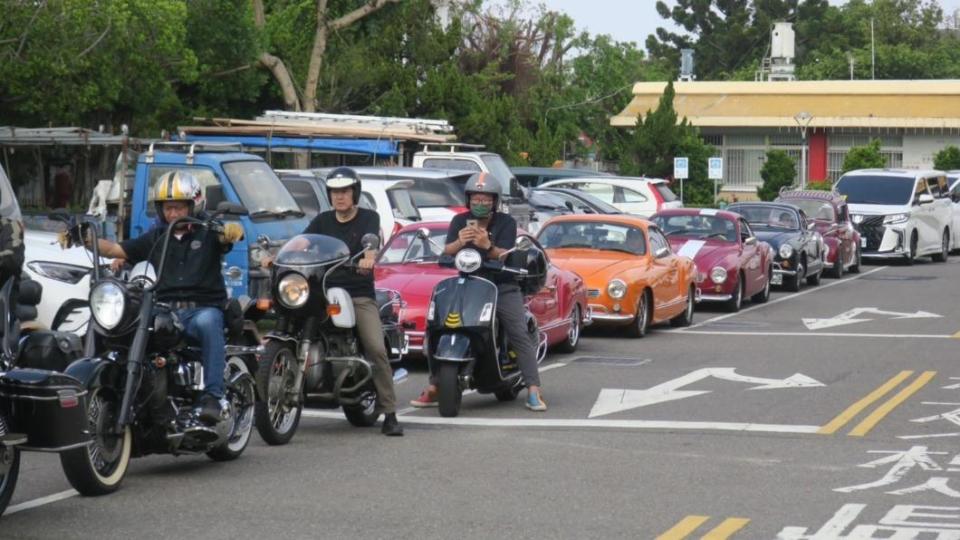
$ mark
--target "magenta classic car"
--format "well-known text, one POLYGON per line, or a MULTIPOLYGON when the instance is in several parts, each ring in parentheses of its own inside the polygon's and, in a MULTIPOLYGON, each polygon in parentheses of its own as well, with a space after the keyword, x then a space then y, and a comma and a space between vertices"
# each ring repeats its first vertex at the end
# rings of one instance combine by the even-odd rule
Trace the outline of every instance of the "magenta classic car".
POLYGON ((772 250, 767 243, 758 241, 747 222, 736 213, 712 209, 670 209, 661 211, 650 218, 663 230, 676 254, 692 258, 697 268, 696 280, 701 302, 720 302, 727 310, 735 312, 740 310, 744 298, 750 298, 753 302, 762 303, 769 299, 773 260, 772 250))
MULTIPOLYGON (((443 279, 457 274, 457 270, 438 267, 438 257, 446 238, 449 222, 427 222, 407 225, 394 234, 381 251, 375 267, 375 282, 378 289, 394 290, 400 293, 405 304, 400 314, 400 322, 409 339, 409 351, 414 355, 422 352, 426 314, 435 285, 443 279), (428 238, 418 235, 418 229, 426 229, 428 238)), ((555 267, 549 261, 545 288, 526 298, 527 306, 535 318, 548 346, 555 346, 560 352, 573 352, 578 345, 582 328, 590 322, 586 287, 578 274, 555 267)))
POLYGON ((834 192, 808 190, 783 191, 775 201, 790 203, 800 207, 815 225, 815 230, 821 234, 827 251, 824 265, 832 277, 840 278, 844 272, 859 273, 861 266, 861 245, 860 234, 853 226, 846 201, 841 194, 834 192))

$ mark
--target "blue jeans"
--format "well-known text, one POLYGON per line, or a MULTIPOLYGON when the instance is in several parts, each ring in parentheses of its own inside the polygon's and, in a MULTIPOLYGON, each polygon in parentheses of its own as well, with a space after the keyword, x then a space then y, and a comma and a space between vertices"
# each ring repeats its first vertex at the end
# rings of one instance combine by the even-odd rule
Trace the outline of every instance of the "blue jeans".
POLYGON ((224 317, 222 309, 212 307, 202 307, 178 310, 177 314, 189 339, 201 346, 202 363, 204 371, 204 392, 218 398, 222 398, 225 394, 224 382, 225 358, 224 317))

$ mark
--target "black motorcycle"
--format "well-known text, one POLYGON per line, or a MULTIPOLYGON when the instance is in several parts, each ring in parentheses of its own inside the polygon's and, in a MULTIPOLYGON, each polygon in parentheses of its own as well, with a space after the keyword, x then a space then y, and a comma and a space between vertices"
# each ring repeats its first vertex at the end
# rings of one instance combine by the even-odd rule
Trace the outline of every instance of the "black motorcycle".
POLYGON ((33 320, 37 317, 36 305, 41 301, 42 287, 35 281, 24 279, 17 285, 11 277, 0 288, 0 516, 4 512, 13 494, 19 475, 20 452, 24 450, 55 452, 88 443, 90 438, 83 430, 84 419, 79 405, 84 393, 78 381, 60 373, 73 360, 81 356, 80 338, 71 333, 40 330, 21 332, 21 323, 33 320))
MULTIPOLYGON (((326 235, 304 234, 290 239, 277 253, 272 270, 272 306, 277 317, 275 329, 265 336, 263 358, 257 374, 257 384, 263 399, 256 405, 256 426, 264 441, 272 445, 287 444, 295 434, 306 398, 328 408, 340 406, 349 422, 358 427, 372 427, 379 415, 375 410, 377 393, 373 383, 373 366, 366 360, 356 329, 356 319, 351 297, 343 288, 326 286, 327 277, 338 268, 355 266, 354 261, 367 251, 379 249, 379 237, 373 234, 365 235, 362 240, 365 250, 351 257, 346 243, 326 235)), ((384 329, 385 346, 393 362, 405 352, 404 336, 396 317, 403 302, 395 291, 377 290, 377 297, 384 329)), ((269 240, 261 237, 261 243, 268 244, 269 240)))
MULTIPOLYGON (((70 364, 64 374, 80 382, 81 390, 76 397, 81 407, 77 424, 88 441, 60 453, 62 466, 71 485, 83 495, 99 495, 116 491, 125 475, 131 458, 157 453, 182 454, 205 454, 213 460, 226 461, 238 458, 247 447, 252 429, 254 404, 257 398, 253 373, 257 366, 258 343, 243 327, 243 311, 237 300, 231 301, 225 312, 227 338, 225 380, 225 416, 213 426, 206 425, 197 418, 193 408, 203 389, 203 371, 200 348, 188 343, 175 310, 157 299, 155 288, 163 274, 170 236, 178 224, 185 222, 220 232, 223 225, 216 219, 183 218, 172 223, 154 248, 162 253, 156 273, 148 263, 141 263, 143 271, 134 270, 128 279, 97 275, 88 297, 92 320, 86 348, 98 351, 98 356, 82 358, 70 364)), ((216 217, 245 215, 247 210, 237 205, 224 202, 217 207, 216 217)), ((96 227, 89 230, 96 248, 96 227)), ((74 233, 75 243, 87 232, 74 233)), ((94 249, 94 261, 100 256, 94 249)))
MULTIPOLYGON (((546 278, 546 260, 544 254, 529 237, 520 236, 516 245, 499 260, 485 261, 478 251, 464 248, 454 257, 442 256, 439 265, 458 269, 460 275, 445 279, 435 286, 427 313, 424 349, 431 372, 437 381, 439 411, 442 416, 453 417, 459 415, 463 390, 473 389, 480 393, 493 393, 499 401, 514 401, 522 387, 523 382, 516 356, 496 317, 498 290, 493 282, 476 275, 481 269, 491 273, 506 272, 518 275, 518 283, 524 295, 534 294, 544 286, 546 278)), ((546 347, 546 339, 539 331, 536 320, 527 309, 526 314, 527 328, 530 338, 538 349, 538 360, 542 360, 546 347)), ((429 231, 423 229, 418 233, 421 238, 429 238, 429 231)))

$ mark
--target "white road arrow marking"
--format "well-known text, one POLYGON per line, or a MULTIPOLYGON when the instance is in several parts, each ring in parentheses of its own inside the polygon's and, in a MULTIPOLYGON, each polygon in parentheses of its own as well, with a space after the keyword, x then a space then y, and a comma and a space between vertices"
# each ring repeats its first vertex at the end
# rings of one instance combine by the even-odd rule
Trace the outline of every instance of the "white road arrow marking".
POLYGON ((770 389, 825 386, 824 384, 800 373, 795 374, 785 379, 772 379, 746 376, 737 374, 734 368, 703 368, 644 390, 618 389, 602 389, 588 417, 592 418, 659 403, 687 398, 712 392, 706 391, 678 390, 681 388, 698 381, 712 377, 735 382, 742 382, 759 385, 750 389, 770 389))
POLYGON ((814 318, 803 318, 802 321, 809 330, 817 330, 861 322, 867 322, 875 319, 865 318, 855 318, 863 314, 886 315, 894 319, 937 318, 943 317, 938 314, 922 311, 910 313, 887 311, 872 307, 865 307, 863 308, 856 308, 840 314, 831 318, 822 319, 814 318))

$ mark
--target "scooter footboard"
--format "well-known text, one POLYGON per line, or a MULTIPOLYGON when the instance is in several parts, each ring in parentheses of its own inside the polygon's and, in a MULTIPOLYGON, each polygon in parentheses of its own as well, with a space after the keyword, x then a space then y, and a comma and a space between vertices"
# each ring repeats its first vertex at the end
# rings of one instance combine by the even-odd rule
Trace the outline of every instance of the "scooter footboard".
POLYGON ((475 352, 473 349, 471 340, 463 334, 451 333, 440 335, 435 350, 431 355, 433 359, 442 361, 465 362, 470 362, 475 360, 475 352))

